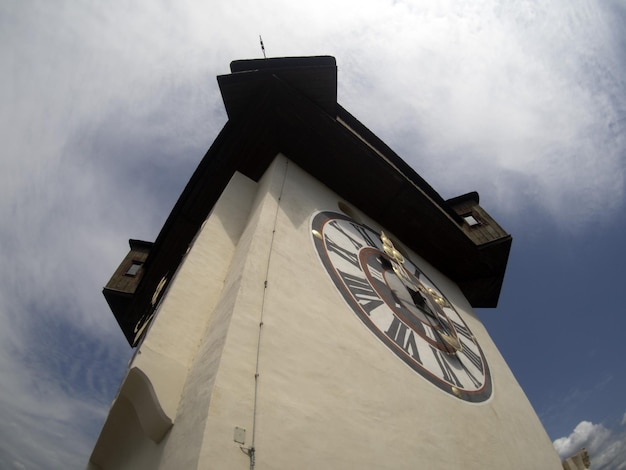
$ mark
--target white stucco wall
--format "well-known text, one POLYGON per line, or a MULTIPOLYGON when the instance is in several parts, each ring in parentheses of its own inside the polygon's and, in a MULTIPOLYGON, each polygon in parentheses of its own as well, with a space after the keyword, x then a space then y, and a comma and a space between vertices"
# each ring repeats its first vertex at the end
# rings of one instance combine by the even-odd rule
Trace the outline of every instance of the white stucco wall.
MULTIPOLYGON (((534 411, 491 339, 456 285, 413 253, 407 253, 445 293, 476 336, 491 368, 494 386, 493 397, 483 404, 469 404, 441 391, 405 365, 360 322, 335 289, 318 258, 311 241, 310 216, 317 210, 338 210, 339 197, 280 155, 257 185, 239 175, 233 181, 194 243, 133 363, 150 377, 163 408, 175 423, 164 439, 145 454, 146 468, 153 468, 156 454, 161 469, 249 469, 250 460, 240 447, 250 448, 254 431, 255 469, 391 469, 469 469, 561 469, 560 461, 534 411), (246 428, 245 446, 233 442, 234 427, 246 428), (225 220, 235 216, 237 229, 227 229, 225 220)), ((382 228, 360 212, 364 222, 376 229, 382 228)))

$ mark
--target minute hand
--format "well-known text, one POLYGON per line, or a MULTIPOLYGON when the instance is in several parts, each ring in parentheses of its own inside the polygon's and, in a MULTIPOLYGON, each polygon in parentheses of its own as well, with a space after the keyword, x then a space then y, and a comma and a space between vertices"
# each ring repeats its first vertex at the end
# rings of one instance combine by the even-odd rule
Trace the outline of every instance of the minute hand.
POLYGON ((394 271, 411 295, 414 305, 426 314, 428 320, 438 336, 442 339, 445 344, 453 348, 454 352, 461 350, 462 346, 459 340, 453 332, 454 331, 441 307, 427 287, 416 278, 413 277, 409 274, 404 266, 392 261, 394 271), (431 323, 431 317, 435 321, 435 325, 431 323))

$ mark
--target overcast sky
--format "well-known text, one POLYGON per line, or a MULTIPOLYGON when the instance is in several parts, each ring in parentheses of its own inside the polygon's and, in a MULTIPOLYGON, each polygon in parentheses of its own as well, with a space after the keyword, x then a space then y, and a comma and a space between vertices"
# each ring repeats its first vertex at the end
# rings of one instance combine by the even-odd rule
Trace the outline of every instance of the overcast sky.
POLYGON ((626 229, 625 206, 626 166, 626 4, 623 0, 405 1, 380 0, 295 2, 291 1, 53 1, 3 0, 0 4, 0 261, 0 278, 0 469, 83 469, 131 354, 100 291, 127 251, 129 238, 154 240, 185 183, 226 120, 215 76, 228 73, 230 60, 262 57, 258 37, 262 33, 268 56, 334 55, 338 64, 338 101, 414 167, 445 198, 477 190, 482 204, 515 239, 498 309, 479 312, 534 406, 559 452, 564 457, 586 445, 596 470, 626 468, 626 422, 626 368, 624 364, 626 229))

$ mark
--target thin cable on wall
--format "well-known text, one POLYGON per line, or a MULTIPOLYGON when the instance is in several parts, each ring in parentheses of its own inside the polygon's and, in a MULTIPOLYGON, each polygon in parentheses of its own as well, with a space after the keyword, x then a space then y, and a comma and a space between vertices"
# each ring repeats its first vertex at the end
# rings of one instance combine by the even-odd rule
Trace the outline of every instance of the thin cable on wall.
POLYGON ((257 343, 257 349, 255 373, 254 379, 255 381, 253 409, 252 435, 250 447, 245 450, 250 459, 250 470, 253 470, 255 466, 255 445, 256 431, 257 403, 259 384, 259 371, 261 343, 263 327, 263 321, 265 310, 265 305, 267 294, 269 273, 278 218, 281 200, 282 198, 288 170, 289 161, 285 158, 285 167, 279 195, 277 201, 267 261, 260 312, 259 327, 259 331, 257 343))

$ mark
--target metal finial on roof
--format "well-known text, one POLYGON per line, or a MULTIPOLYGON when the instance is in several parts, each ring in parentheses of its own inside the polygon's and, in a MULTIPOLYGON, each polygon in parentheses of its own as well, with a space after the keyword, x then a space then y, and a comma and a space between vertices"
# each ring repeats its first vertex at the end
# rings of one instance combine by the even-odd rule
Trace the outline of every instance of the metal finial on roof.
POLYGON ((265 59, 267 58, 265 52, 265 50, 263 42, 261 35, 259 35, 261 50, 262 48, 263 55, 265 59))

